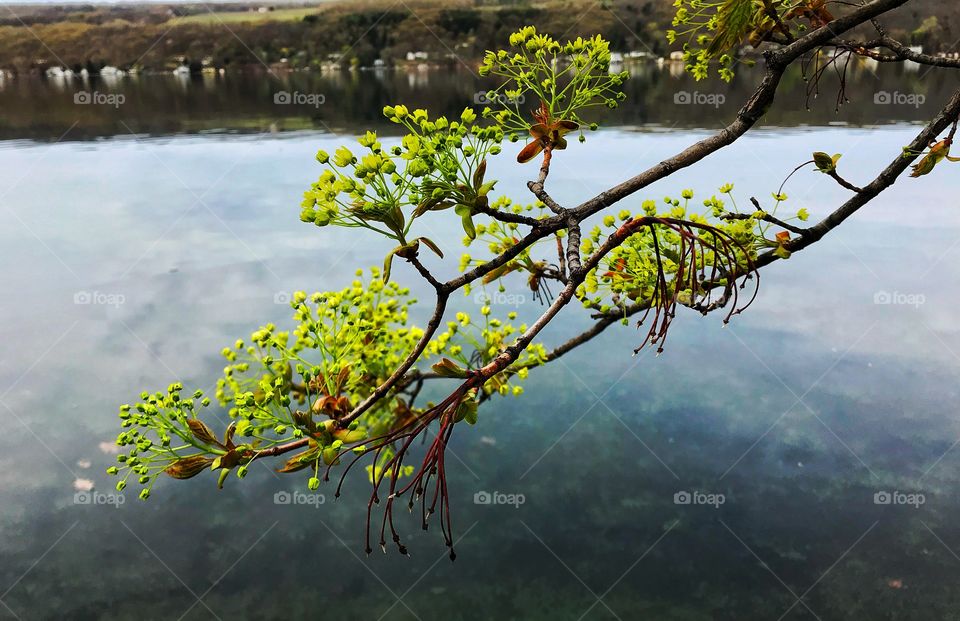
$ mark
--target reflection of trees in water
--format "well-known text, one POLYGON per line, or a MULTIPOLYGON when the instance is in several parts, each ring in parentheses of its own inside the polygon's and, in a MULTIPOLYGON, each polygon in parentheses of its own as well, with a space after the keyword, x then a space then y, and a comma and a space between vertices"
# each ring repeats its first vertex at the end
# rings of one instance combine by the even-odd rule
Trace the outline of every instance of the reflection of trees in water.
MULTIPOLYGON (((404 100, 412 107, 425 107, 452 115, 483 100, 479 93, 493 85, 463 69, 439 70, 416 68, 402 71, 384 70, 319 73, 299 72, 270 75, 265 72, 188 76, 146 75, 107 80, 19 78, 0 82, 0 107, 5 111, 0 123, 0 138, 56 139, 79 119, 79 123, 64 139, 71 140, 128 134, 127 126, 135 132, 161 135, 212 130, 251 132, 314 129, 353 133, 355 125, 374 126, 387 133, 396 129, 382 118, 382 106, 404 100), (120 107, 74 104, 74 92, 122 92, 126 98, 120 107), (273 103, 279 92, 298 94, 300 103, 273 103)), ((820 86, 820 96, 809 99, 810 111, 803 111, 807 85, 799 71, 786 75, 778 98, 792 105, 772 106, 765 123, 780 126, 823 125, 837 121, 858 125, 920 120, 946 95, 946 82, 924 80, 925 73, 905 67, 879 67, 862 62, 850 68, 848 95, 852 102, 834 110, 837 78, 827 73, 820 86), (925 104, 883 103, 882 93, 890 95, 889 101, 914 102, 923 94, 925 104)), ((679 63, 656 64, 640 62, 627 65, 633 75, 624 87, 628 99, 608 116, 607 126, 713 127, 732 117, 759 81, 759 71, 742 67, 730 85, 714 81, 696 82, 678 71, 679 63)))

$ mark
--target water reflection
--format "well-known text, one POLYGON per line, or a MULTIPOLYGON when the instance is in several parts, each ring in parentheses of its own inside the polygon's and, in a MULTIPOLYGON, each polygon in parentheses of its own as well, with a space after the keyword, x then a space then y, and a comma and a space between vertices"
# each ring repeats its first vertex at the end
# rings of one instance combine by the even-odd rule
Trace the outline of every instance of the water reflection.
MULTIPOLYGON (((818 246, 766 271, 757 305, 724 330, 717 318, 680 317, 665 355, 628 356, 638 333, 623 327, 532 378, 522 399, 495 402, 482 412, 478 426, 455 434, 450 471, 459 559, 450 565, 439 537, 404 521, 413 558, 362 556, 363 481, 354 479, 344 497, 275 505, 275 492, 306 489, 261 467, 218 493, 213 480, 159 486, 150 503, 112 497, 107 475, 117 404, 175 379, 209 388, 222 364, 214 352, 262 322, 287 317, 277 293, 341 287, 357 266, 378 264, 387 248, 373 236, 307 227, 296 220, 299 193, 317 172, 312 154, 341 140, 324 132, 296 132, 280 136, 131 138, 92 143, 6 143, 0 153, 2 275, 0 399, 6 433, 0 436, 0 618, 304 618, 326 610, 346 619, 654 618, 659 619, 952 618, 960 534, 957 524, 956 377, 960 344, 954 321, 960 218, 948 200, 960 187, 950 167, 923 181, 903 181, 818 246), (473 503, 480 492, 524 495, 522 505, 473 503), (676 504, 682 493, 723 494, 723 504, 676 504), (76 479, 91 479, 99 496, 74 496, 76 479), (893 492, 925 494, 923 504, 895 504, 893 492), (891 504, 874 502, 885 491, 891 504)), ((688 186, 709 193, 728 180, 745 196, 765 196, 811 150, 841 151, 852 181, 864 182, 906 144, 916 129, 902 124, 882 133, 864 129, 767 129, 644 194, 652 199, 688 186)), ((700 130, 637 133, 609 129, 556 159, 554 195, 575 202, 703 135, 700 130)), ((272 96, 271 85, 226 79, 209 91, 190 81, 179 96, 140 78, 122 82, 132 105, 122 117, 137 132, 191 131, 206 126, 233 96, 252 119, 272 96), (171 103, 158 120, 130 113, 162 101, 171 103)), ((343 74, 323 87, 353 102, 323 120, 351 132, 384 101, 447 80, 433 104, 455 110, 475 86, 432 74, 371 76, 343 74)), ((845 191, 810 173, 787 186, 792 207, 821 217, 842 200, 845 191)), ((501 162, 490 165, 503 190, 522 197, 530 170, 501 162)), ((446 254, 460 253, 457 223, 429 223, 446 254)), ((618 122, 640 125, 664 113, 658 104, 625 108, 618 122)), ((575 311, 543 336, 552 343, 587 321, 575 311)), ((671 98, 675 82, 660 72, 636 82, 671 98)), ((14 115, 4 131, 50 139, 59 121, 23 132, 14 115)), ((85 116, 90 136, 114 126, 85 116)), ((540 310, 532 300, 517 309, 527 319, 540 310)), ((413 273, 398 265, 394 278, 415 282, 413 273)), ((706 123, 692 111, 680 125, 706 123)), ((810 117, 781 112, 777 122, 810 117)), ((472 296, 454 306, 476 311, 472 296)), ((873 115, 869 105, 849 114, 873 115)))
MULTIPOLYGON (((464 106, 477 104, 477 94, 493 85, 460 66, 454 71, 419 70, 310 73, 252 73, 102 76, 45 79, 21 77, 0 82, 0 139, 21 138, 80 140, 134 133, 158 135, 212 131, 257 132, 274 128, 281 131, 299 130, 350 131, 358 124, 377 127, 382 132, 396 132, 396 127, 382 119, 382 106, 400 101, 447 114, 458 114, 464 106), (118 109, 106 105, 75 105, 74 94, 80 91, 123 95, 123 105, 118 109), (324 105, 276 103, 276 94, 282 92, 324 97, 324 105)), ((773 108, 764 122, 778 126, 817 125, 835 122, 866 126, 898 120, 914 121, 928 118, 948 94, 946 81, 925 80, 926 73, 897 67, 877 67, 862 63, 850 66, 848 83, 854 102, 836 111, 837 80, 830 75, 821 84, 821 97, 807 97, 808 84, 798 70, 785 76, 779 99, 790 104, 773 108), (893 98, 891 104, 873 104, 878 93, 922 96, 923 103, 893 98)), ((714 81, 696 82, 683 74, 678 63, 632 62, 624 66, 633 73, 625 88, 628 98, 622 107, 606 117, 608 124, 623 126, 659 126, 669 128, 714 127, 729 119, 756 86, 762 76, 758 68, 742 67, 731 85, 714 81)))

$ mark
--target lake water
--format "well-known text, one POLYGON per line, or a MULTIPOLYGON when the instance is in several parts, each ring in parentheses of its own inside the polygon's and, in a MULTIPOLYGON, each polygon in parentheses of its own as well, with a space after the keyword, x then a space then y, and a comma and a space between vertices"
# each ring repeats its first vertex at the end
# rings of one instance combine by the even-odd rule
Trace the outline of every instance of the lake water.
MULTIPOLYGON (((112 493, 109 446, 117 432, 116 406, 179 378, 188 386, 210 387, 222 366, 218 350, 262 323, 290 318, 282 299, 289 291, 339 289, 359 266, 380 264, 388 244, 361 232, 314 228, 298 222, 300 194, 320 172, 312 156, 380 123, 378 109, 397 100, 457 112, 485 87, 468 73, 363 73, 326 76, 138 77, 111 84, 8 79, 0 89, 0 335, 0 422, 0 619, 550 619, 960 619, 959 424, 956 410, 960 339, 954 316, 960 278, 960 169, 945 165, 921 180, 904 179, 821 243, 764 271, 758 302, 724 330, 719 317, 681 313, 663 356, 630 356, 640 334, 619 326, 554 364, 532 373, 523 398, 488 402, 475 428, 457 428, 448 462, 458 560, 450 563, 438 533, 421 533, 415 520, 400 520, 412 556, 362 554, 365 495, 359 478, 336 503, 328 487, 313 505, 275 504, 275 492, 305 490, 304 480, 258 468, 219 492, 212 477, 158 484, 150 501, 74 495, 74 480, 90 479, 100 495, 112 493), (317 107, 273 104, 278 91, 325 95, 317 107), (72 103, 77 91, 126 95, 121 106, 72 103), (482 492, 523 495, 520 506, 475 504, 482 492), (686 494, 723 495, 722 505, 678 504, 686 494)), ((628 204, 694 187, 702 197, 731 181, 742 199, 770 196, 785 175, 815 150, 844 153, 840 169, 854 183, 865 183, 893 158, 943 102, 951 86, 916 73, 875 75, 863 70, 849 84, 856 101, 834 113, 832 83, 805 113, 804 83, 793 75, 761 129, 697 167, 656 185, 628 204), (884 105, 881 93, 925 96, 917 105, 884 105)), ((758 76, 745 70, 731 87, 692 83, 667 71, 640 70, 612 124, 555 158, 551 193, 571 205, 674 153, 730 119, 758 76), (683 93, 726 96, 721 106, 676 103, 683 93)), ((787 185, 790 209, 807 208, 815 221, 840 204, 847 192, 821 176, 805 171, 787 185)), ((522 199, 534 170, 502 158, 490 167, 500 189, 522 199)), ((585 312, 572 308, 542 335, 548 345, 589 324, 585 312)), ((461 254, 459 224, 434 225, 433 237, 453 258, 461 254)), ((398 265, 393 277, 427 294, 410 268, 398 265)), ((542 308, 529 297, 517 310, 531 318, 542 308)), ((472 297, 456 305, 477 310, 472 297)))

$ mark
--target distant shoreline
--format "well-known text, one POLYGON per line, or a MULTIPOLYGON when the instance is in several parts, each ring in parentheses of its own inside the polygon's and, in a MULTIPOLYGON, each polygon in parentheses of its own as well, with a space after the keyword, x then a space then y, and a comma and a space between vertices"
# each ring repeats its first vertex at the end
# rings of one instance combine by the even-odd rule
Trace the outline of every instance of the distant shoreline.
MULTIPOLYGON (((547 0, 543 2, 466 0, 447 2, 426 0, 392 3, 388 0, 258 3, 217 2, 216 9, 187 1, 128 4, 77 2, 63 3, 4 3, 8 10, 0 12, 0 69, 12 74, 44 74, 48 71, 95 74, 106 68, 111 72, 180 72, 197 73, 257 66, 272 70, 325 70, 412 64, 443 66, 478 63, 485 51, 503 46, 512 30, 532 23, 545 32, 566 38, 599 34, 611 41, 611 49, 623 54, 635 53, 651 59, 666 58, 678 48, 669 46, 664 36, 674 13, 672 0, 547 0)), ((960 25, 960 6, 946 6, 933 0, 916 0, 930 7, 924 14, 944 16, 914 25, 908 12, 890 26, 893 35, 932 53, 950 50, 960 36, 950 24, 960 25)))

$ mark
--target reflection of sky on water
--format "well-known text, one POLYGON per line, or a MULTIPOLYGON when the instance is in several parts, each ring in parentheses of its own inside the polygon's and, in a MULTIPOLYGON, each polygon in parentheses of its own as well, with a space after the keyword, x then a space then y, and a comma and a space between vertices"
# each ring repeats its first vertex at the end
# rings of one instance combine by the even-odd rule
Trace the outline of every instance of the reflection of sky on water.
MULTIPOLYGON (((617 329, 551 368, 535 372, 522 399, 490 403, 477 429, 463 429, 454 440, 455 518, 462 540, 456 565, 441 561, 385 618, 538 618, 542 609, 574 620, 625 572, 603 601, 624 619, 643 609, 655 618, 702 619, 777 618, 795 599, 754 558, 755 553, 799 596, 865 532, 866 536, 804 600, 822 618, 875 618, 894 610, 904 618, 947 618, 958 561, 941 545, 960 546, 954 519, 958 455, 946 452, 959 435, 953 409, 960 345, 953 319, 959 217, 950 198, 959 184, 953 167, 945 166, 928 179, 902 181, 820 244, 764 271, 760 296, 754 307, 723 330, 719 317, 680 316, 663 357, 629 355, 639 336, 630 328, 617 329), (874 506, 872 496, 881 489, 923 490, 928 502, 921 508, 874 506), (727 495, 721 509, 673 505, 674 492, 698 489, 727 495), (522 508, 477 506, 470 500, 478 489, 526 494, 522 508), (885 291, 896 300, 921 294, 922 305, 873 303, 885 291), (667 531, 645 560, 630 566, 667 531)), ((101 492, 111 491, 99 443, 115 435, 115 408, 143 388, 158 388, 177 378, 189 385, 209 386, 216 378, 219 348, 267 321, 282 321, 290 309, 273 303, 276 293, 342 287, 356 266, 380 264, 387 243, 356 231, 317 230, 297 221, 300 194, 319 170, 312 155, 341 141, 326 135, 298 133, 275 137, 204 137, 0 147, 0 246, 3 250, 0 379, 6 432, 0 442, 1 593, 65 532, 64 539, 2 599, 25 618, 97 618, 109 602, 118 618, 131 616, 138 599, 155 606, 148 618, 175 618, 196 601, 174 574, 200 595, 225 573, 203 600, 219 617, 286 618, 336 602, 344 618, 378 618, 443 552, 437 535, 412 533, 412 560, 373 557, 369 565, 388 587, 360 566, 360 511, 366 499, 358 480, 344 500, 314 508, 273 505, 277 489, 301 489, 299 479, 276 480, 264 469, 218 493, 212 479, 160 486, 149 504, 130 499, 120 509, 73 505, 73 478, 92 478, 101 492), (121 305, 73 303, 77 292, 124 297, 121 305)), ((743 208, 752 194, 765 203, 786 174, 813 151, 844 152, 840 170, 854 183, 866 183, 917 131, 900 125, 882 132, 866 129, 763 130, 641 195, 651 199, 692 187, 707 195, 729 180, 743 208)), ((604 132, 556 157, 550 183, 554 197, 572 204, 680 149, 701 134, 604 132)), ((789 209, 808 208, 814 221, 843 201, 846 192, 817 173, 796 174, 787 187, 789 209)), ((506 153, 490 172, 517 198, 533 169, 512 166, 506 153)), ((425 229, 454 260, 461 253, 459 224, 443 221, 425 229)), ((573 308, 543 338, 552 344, 585 321, 573 308)), ((413 271, 397 265, 394 278, 415 283, 413 271)), ((187 618, 213 618, 203 604, 196 604, 187 618)), ((599 603, 586 618, 613 618, 599 603)), ((787 618, 814 618, 799 603, 787 618)), ((519 310, 532 317, 540 308, 531 302, 519 310)))

